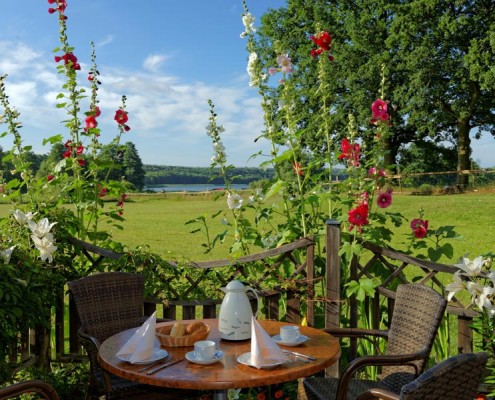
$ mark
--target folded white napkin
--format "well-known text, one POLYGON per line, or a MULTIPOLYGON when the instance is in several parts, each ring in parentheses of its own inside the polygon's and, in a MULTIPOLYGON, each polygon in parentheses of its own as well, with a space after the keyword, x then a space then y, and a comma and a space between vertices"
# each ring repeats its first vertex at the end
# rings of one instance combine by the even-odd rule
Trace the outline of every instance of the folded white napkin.
POLYGON ((117 356, 130 356, 129 362, 133 363, 143 361, 151 358, 153 354, 155 346, 156 315, 156 312, 154 312, 123 346, 117 353, 117 356))
POLYGON ((251 364, 258 368, 284 362, 289 361, 289 357, 284 353, 272 338, 261 326, 253 315, 251 325, 252 329, 251 338, 251 364))

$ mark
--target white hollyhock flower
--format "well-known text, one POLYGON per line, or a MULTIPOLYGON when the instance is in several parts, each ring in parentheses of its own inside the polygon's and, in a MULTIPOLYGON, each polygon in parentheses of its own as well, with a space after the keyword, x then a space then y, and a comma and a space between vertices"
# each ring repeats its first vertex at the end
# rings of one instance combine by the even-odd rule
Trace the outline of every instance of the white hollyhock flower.
POLYGON ((57 222, 50 224, 47 218, 44 218, 36 224, 34 221, 28 221, 29 227, 30 228, 32 233, 39 238, 43 238, 50 230, 56 223, 57 222))
POLYGON ((10 261, 11 256, 13 251, 16 246, 14 245, 4 250, 0 250, 0 257, 3 258, 4 262, 4 264, 8 264, 10 261))
POLYGON ((242 206, 243 202, 243 201, 242 197, 238 194, 233 194, 229 193, 227 199, 227 204, 229 209, 238 209, 242 206))
POLYGON ((45 237, 41 238, 35 235, 30 235, 34 243, 36 248, 40 251, 40 257, 42 261, 48 260, 48 262, 52 262, 53 258, 52 254, 58 249, 53 243, 53 238, 51 234, 47 234, 45 237))
POLYGON ((255 86, 259 85, 260 81, 260 77, 257 75, 256 66, 258 59, 256 52, 251 52, 249 55, 247 69, 248 74, 250 78, 249 86, 255 86))

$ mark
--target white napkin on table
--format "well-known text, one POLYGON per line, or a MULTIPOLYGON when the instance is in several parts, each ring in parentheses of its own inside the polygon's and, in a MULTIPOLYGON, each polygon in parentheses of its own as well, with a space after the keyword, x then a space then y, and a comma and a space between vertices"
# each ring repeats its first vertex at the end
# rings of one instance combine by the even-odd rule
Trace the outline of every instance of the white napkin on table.
POLYGON ((289 361, 289 357, 284 353, 268 333, 263 329, 253 315, 251 325, 252 332, 251 335, 251 364, 257 368, 261 368, 264 366, 271 365, 284 362, 289 361))
POLYGON ((151 358, 153 354, 155 346, 156 315, 156 312, 154 312, 123 346, 117 353, 117 356, 130 356, 129 362, 132 363, 143 361, 151 358))

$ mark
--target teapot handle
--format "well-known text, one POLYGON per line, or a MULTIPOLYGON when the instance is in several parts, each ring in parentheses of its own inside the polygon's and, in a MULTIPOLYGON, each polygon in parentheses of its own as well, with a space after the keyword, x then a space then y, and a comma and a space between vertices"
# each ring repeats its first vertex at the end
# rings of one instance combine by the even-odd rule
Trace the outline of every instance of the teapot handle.
POLYGON ((248 292, 248 290, 252 291, 255 295, 257 302, 257 307, 256 311, 254 315, 254 318, 257 318, 257 315, 259 311, 259 298, 257 293, 253 288, 249 287, 247 287, 246 289, 248 292))

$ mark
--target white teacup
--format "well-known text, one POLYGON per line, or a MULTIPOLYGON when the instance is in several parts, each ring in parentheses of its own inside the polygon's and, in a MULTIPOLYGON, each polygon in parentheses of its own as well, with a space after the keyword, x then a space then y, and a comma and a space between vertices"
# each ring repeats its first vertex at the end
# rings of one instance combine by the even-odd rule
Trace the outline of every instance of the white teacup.
POLYGON ((299 328, 298 326, 290 325, 285 325, 287 326, 282 326, 280 329, 280 337, 283 342, 296 342, 300 334, 299 328))
POLYGON ((198 341, 194 343, 194 353, 195 357, 199 360, 209 360, 214 358, 215 357, 216 349, 216 345, 214 341, 208 340, 204 340, 202 341, 198 341))

